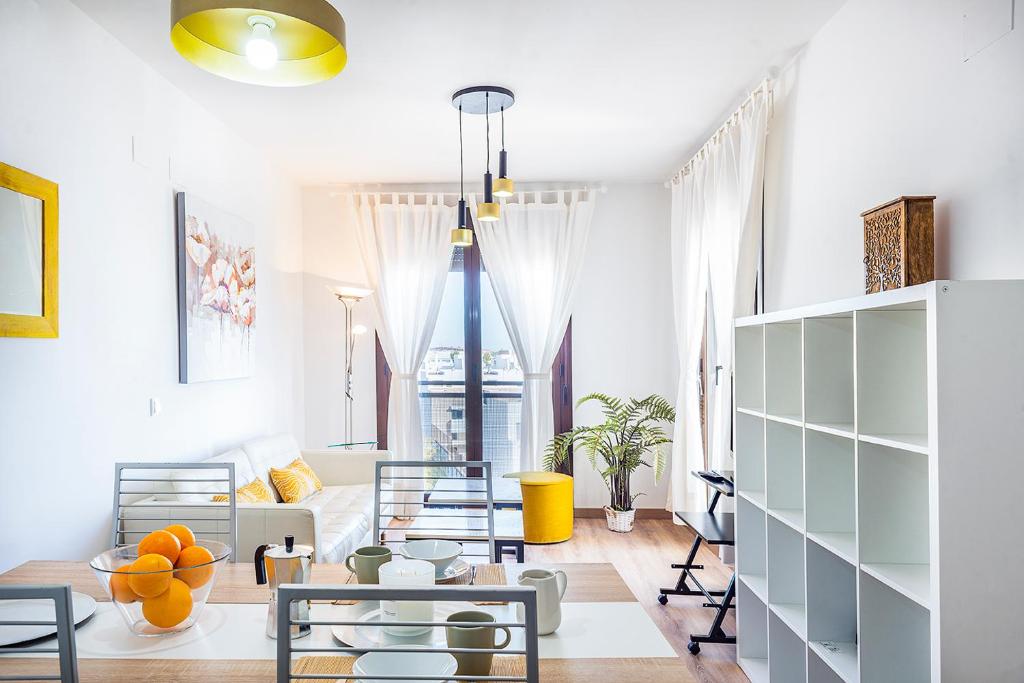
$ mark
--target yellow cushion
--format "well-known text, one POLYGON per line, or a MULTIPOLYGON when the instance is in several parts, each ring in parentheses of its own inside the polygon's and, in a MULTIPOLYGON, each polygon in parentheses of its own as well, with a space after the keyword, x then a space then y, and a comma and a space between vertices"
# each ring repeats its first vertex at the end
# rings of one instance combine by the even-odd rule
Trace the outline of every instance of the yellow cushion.
MULTIPOLYGON (((255 503, 259 502, 274 503, 275 499, 272 492, 267 484, 258 478, 236 490, 236 502, 250 502, 255 503)), ((230 497, 226 494, 219 494, 212 497, 213 502, 228 502, 230 497)))
POLYGON ((323 486, 321 481, 309 465, 300 457, 292 462, 288 467, 299 471, 311 480, 314 486, 316 491, 322 490, 323 486))
POLYGON ((301 458, 297 458, 284 469, 269 468, 270 478, 282 499, 286 503, 298 503, 313 493, 322 489, 322 483, 309 466, 301 458))

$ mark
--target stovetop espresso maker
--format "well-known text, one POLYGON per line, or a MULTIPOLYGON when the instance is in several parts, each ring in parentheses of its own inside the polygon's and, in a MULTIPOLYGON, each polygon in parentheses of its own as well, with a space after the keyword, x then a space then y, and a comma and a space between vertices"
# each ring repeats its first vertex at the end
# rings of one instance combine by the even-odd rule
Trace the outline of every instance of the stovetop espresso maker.
MULTIPOLYGON (((310 582, 313 547, 294 544, 294 536, 286 535, 284 545, 269 544, 257 547, 254 558, 257 585, 269 585, 271 592, 269 603, 266 633, 268 637, 277 639, 277 594, 279 586, 283 584, 306 584, 310 582)), ((291 620, 309 620, 309 601, 294 601, 290 608, 291 620)), ((307 624, 292 624, 290 634, 292 639, 300 638, 310 634, 312 628, 307 624)))

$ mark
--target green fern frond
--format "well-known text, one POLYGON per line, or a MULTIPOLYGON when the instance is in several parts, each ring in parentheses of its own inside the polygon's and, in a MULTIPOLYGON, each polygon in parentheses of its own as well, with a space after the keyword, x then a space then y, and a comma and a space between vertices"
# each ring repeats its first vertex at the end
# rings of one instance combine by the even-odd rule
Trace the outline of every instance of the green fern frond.
POLYGON ((543 461, 544 469, 553 470, 564 464, 574 446, 583 449, 592 468, 599 473, 612 496, 613 504, 619 505, 628 498, 630 506, 640 494, 627 495, 629 477, 640 467, 653 467, 656 482, 664 475, 666 461, 663 445, 671 442, 661 425, 674 423, 676 416, 674 406, 663 397, 653 394, 642 399, 632 398, 624 400, 595 391, 577 400, 576 407, 592 401, 600 402, 605 421, 599 424, 577 427, 554 437, 545 450, 543 461))
POLYGON ((664 474, 666 459, 664 455, 664 452, 660 444, 655 447, 654 470, 655 482, 659 484, 664 474))

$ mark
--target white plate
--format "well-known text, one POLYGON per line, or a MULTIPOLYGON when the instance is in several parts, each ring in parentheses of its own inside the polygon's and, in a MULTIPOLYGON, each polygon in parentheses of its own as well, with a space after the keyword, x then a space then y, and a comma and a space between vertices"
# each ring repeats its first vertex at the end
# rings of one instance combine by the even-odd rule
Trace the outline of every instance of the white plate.
MULTIPOLYGON (((353 666, 353 673, 362 676, 436 676, 438 679, 422 683, 441 683, 450 676, 456 675, 458 665, 452 654, 425 651, 414 653, 397 653, 377 652, 367 653, 358 658, 353 666)), ((388 680, 371 680, 364 683, 389 683, 388 680)), ((397 678, 394 683, 400 683, 397 678)))
MULTIPOLYGON (((9 601, 0 601, 0 621, 47 621, 56 620, 53 600, 11 600, 9 601)), ((0 626, 0 646, 7 646, 22 643, 55 634, 57 630, 56 626, 20 626, 0 626)), ((96 600, 85 594, 72 592, 73 615, 76 626, 94 614, 96 610, 96 600)))
MULTIPOLYGON (((374 607, 357 618, 363 623, 356 625, 340 625, 332 626, 332 634, 340 642, 354 648, 384 647, 398 645, 422 645, 428 647, 447 647, 445 627, 430 627, 426 634, 403 636, 386 633, 382 627, 370 625, 381 621, 382 611, 377 603, 362 603, 374 607)), ((480 609, 469 602, 447 602, 435 601, 433 621, 443 622, 452 614, 460 611, 480 609)), ((357 614, 350 608, 349 615, 357 614)))
POLYGON ((449 565, 444 572, 435 574, 435 581, 449 581, 461 576, 471 569, 469 563, 462 558, 458 558, 449 565))

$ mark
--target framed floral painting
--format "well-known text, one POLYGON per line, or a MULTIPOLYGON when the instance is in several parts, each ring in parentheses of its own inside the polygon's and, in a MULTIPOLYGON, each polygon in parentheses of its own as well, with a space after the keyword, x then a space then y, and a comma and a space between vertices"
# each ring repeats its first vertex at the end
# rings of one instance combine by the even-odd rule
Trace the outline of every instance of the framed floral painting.
POLYGON ((184 384, 247 377, 253 374, 255 359, 256 300, 255 233, 251 224, 190 194, 179 192, 176 197, 179 353, 179 382, 184 384))

